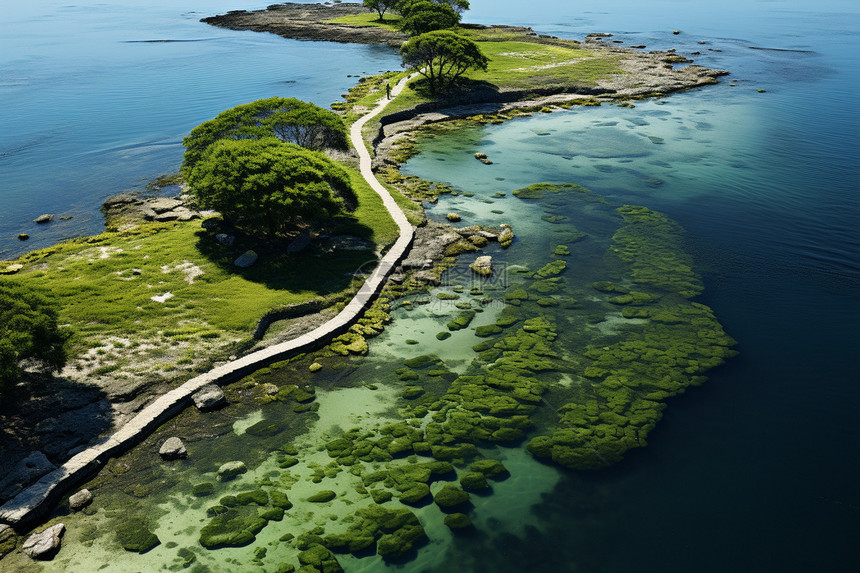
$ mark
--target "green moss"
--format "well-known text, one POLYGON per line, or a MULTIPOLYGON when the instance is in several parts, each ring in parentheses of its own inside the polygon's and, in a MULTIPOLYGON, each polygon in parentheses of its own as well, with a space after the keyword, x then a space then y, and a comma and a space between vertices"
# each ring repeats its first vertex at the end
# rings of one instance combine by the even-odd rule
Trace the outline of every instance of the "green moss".
POLYGON ((438 356, 432 355, 422 355, 416 357, 404 360, 403 364, 408 368, 413 369, 420 369, 439 362, 438 356))
POLYGON ((292 509, 293 505, 289 500, 286 494, 283 492, 274 489, 269 492, 270 501, 272 506, 286 510, 292 509))
POLYGON ((151 531, 147 522, 140 518, 132 518, 121 520, 116 526, 116 537, 121 546, 127 551, 140 553, 144 553, 160 544, 159 538, 151 531))
POLYGON ((215 484, 208 482, 204 482, 199 484, 195 484, 192 488, 192 494, 198 497, 202 497, 210 495, 215 492, 215 484))
POLYGON ((441 490, 434 495, 434 501, 441 509, 449 509, 468 502, 469 498, 469 494, 457 487, 447 483, 441 490))
POLYGON ((447 324, 447 328, 452 331, 455 331, 463 329, 467 327, 475 317, 476 313, 473 309, 468 311, 464 311, 458 314, 458 316, 452 321, 447 324))
POLYGON ((315 503, 323 503, 328 502, 336 498, 336 493, 330 490, 322 490, 306 499, 307 501, 315 503))
POLYGON ((568 246, 564 245, 557 245, 553 250, 552 254, 555 256, 570 256, 571 252, 568 246))
POLYGON ((489 478, 495 478, 501 476, 507 475, 508 471, 500 461, 492 459, 481 459, 472 463, 469 468, 473 472, 478 472, 489 478))
POLYGON ((309 566, 321 573, 341 573, 343 570, 339 563, 332 553, 322 545, 316 544, 298 553, 299 563, 304 566, 309 566))
POLYGON ((436 334, 436 338, 441 341, 446 340, 451 337, 451 333, 446 331, 444 331, 436 334))
POLYGON ((489 486, 487 482, 486 477, 482 472, 466 472, 460 478, 460 484, 463 490, 468 491, 484 490, 488 488, 489 486))
POLYGON ((401 392, 401 396, 406 399, 415 399, 424 394, 424 389, 419 386, 408 386, 401 392))
POLYGON ((236 494, 236 500, 239 505, 244 505, 255 504, 261 506, 267 505, 269 501, 269 497, 266 491, 261 489, 257 489, 255 490, 247 491, 236 494))
POLYGON ((391 500, 394 495, 389 491, 381 489, 375 489, 370 491, 371 496, 374 502, 378 504, 381 504, 391 500))
POLYGON ((555 260, 546 264, 533 275, 534 278, 543 279, 556 276, 562 273, 567 268, 567 263, 562 260, 555 260))
POLYGON ((472 527, 472 522, 464 513, 453 513, 445 516, 444 520, 444 524, 452 530, 459 530, 472 527))

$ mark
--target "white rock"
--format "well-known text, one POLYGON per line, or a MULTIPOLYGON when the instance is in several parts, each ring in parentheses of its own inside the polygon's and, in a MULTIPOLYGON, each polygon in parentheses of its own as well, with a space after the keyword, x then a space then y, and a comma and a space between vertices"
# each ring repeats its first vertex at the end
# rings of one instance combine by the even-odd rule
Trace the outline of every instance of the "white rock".
POLYGON ((177 437, 169 437, 162 445, 159 451, 159 455, 166 460, 173 460, 187 457, 187 451, 185 446, 181 439, 177 437))
POLYGON ((22 551, 33 559, 51 559, 61 545, 61 538, 65 530, 65 525, 60 523, 50 527, 42 532, 31 535, 22 546, 22 551))
POLYGON ((223 464, 218 471, 218 477, 219 481, 230 481, 239 475, 247 472, 247 467, 242 461, 233 461, 223 464))
POLYGON ((72 511, 78 511, 90 504, 94 496, 89 489, 83 489, 69 497, 69 506, 72 511))
POLYGON ((226 398, 222 390, 218 385, 210 384, 203 387, 191 396, 197 408, 201 410, 205 410, 215 408, 226 403, 226 398))

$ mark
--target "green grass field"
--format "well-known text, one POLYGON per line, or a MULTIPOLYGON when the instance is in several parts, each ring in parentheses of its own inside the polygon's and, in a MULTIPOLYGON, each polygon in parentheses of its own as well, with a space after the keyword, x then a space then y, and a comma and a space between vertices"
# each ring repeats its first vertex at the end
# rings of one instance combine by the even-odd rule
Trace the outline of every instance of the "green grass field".
POLYGON ((338 24, 360 26, 368 26, 388 28, 398 32, 397 24, 401 18, 398 14, 385 14, 383 22, 379 22, 378 15, 375 11, 366 13, 341 17, 326 21, 334 24, 338 24))
MULTIPOLYGON (((19 272, 4 278, 50 292, 58 304, 60 321, 75 330, 75 354, 101 346, 106 338, 129 339, 133 345, 162 344, 184 340, 212 343, 247 338, 259 319, 272 308, 319 298, 334 300, 345 298, 357 286, 350 273, 376 260, 373 250, 345 250, 323 251, 313 246, 297 254, 287 255, 281 249, 241 236, 231 248, 215 242, 212 231, 203 230, 199 221, 177 223, 146 223, 124 232, 109 232, 93 237, 79 239, 30 253, 14 262, 24 265, 19 272), (238 269, 231 262, 248 248, 256 251, 260 258, 252 268, 238 269), (151 297, 162 297, 169 292, 172 296, 159 303, 151 297)), ((331 233, 357 235, 374 242, 377 250, 395 241, 399 231, 378 196, 354 169, 349 169, 359 201, 355 212, 338 219, 331 227, 331 233)))
MULTIPOLYGON (((546 43, 534 37, 497 28, 477 29, 459 28, 456 32, 476 42, 490 61, 487 71, 471 71, 464 74, 461 89, 469 89, 481 87, 506 91, 545 88, 593 87, 599 79, 622 72, 618 66, 618 56, 586 49, 574 42, 554 41, 546 43)), ((390 113, 410 108, 435 99, 424 90, 406 89, 385 112, 390 113)))

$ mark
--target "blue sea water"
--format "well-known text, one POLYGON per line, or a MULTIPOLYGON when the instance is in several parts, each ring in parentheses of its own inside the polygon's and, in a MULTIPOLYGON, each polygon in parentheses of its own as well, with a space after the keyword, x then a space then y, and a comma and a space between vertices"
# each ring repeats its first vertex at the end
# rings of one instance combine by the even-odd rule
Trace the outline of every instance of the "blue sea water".
MULTIPOLYGON (((535 510, 542 529, 480 538, 481 556, 470 554, 477 541, 467 539, 440 571, 653 571, 844 572, 860 570, 860 391, 856 388, 860 363, 860 118, 860 6, 847 0, 807 3, 794 0, 697 2, 608 0, 592 6, 556 1, 473 0, 469 21, 531 25, 541 33, 576 38, 591 32, 609 32, 624 43, 702 52, 696 63, 733 72, 721 84, 624 109, 605 106, 524 119, 470 133, 496 162, 488 170, 476 169, 474 160, 458 162, 454 147, 465 135, 436 140, 406 166, 411 172, 440 180, 438 159, 446 159, 444 177, 458 188, 510 190, 540 180, 574 181, 614 199, 662 210, 685 226, 708 288, 703 298, 739 344, 740 356, 714 373, 708 384, 673 400, 645 449, 633 453, 617 468, 593 474, 567 474, 535 510), (664 143, 644 146, 641 135, 660 137, 664 143)), ((233 105, 273 95, 296 96, 325 106, 355 81, 346 75, 398 68, 398 57, 388 48, 297 42, 266 35, 214 29, 199 23, 199 17, 232 9, 263 7, 226 0, 149 3, 145 10, 127 0, 104 3, 16 2, 0 0, 0 256, 8 257, 65 237, 98 231, 102 222, 97 210, 102 198, 176 169, 181 161, 181 138, 191 127, 233 105), (44 211, 75 217, 45 228, 30 223, 44 211), (34 236, 26 246, 16 242, 19 231, 34 236), (184 42, 136 42, 155 39, 196 40, 184 42)))

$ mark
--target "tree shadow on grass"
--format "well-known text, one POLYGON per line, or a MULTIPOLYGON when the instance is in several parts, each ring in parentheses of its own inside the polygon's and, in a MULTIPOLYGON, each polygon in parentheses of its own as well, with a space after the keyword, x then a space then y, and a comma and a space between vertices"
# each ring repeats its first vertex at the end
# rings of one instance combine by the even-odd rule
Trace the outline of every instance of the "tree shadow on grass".
POLYGON ((297 252, 290 252, 289 248, 296 237, 272 239, 245 233, 235 228, 201 230, 197 232, 197 248, 201 254, 229 274, 238 275, 249 281, 264 285, 269 289, 296 292, 311 292, 323 297, 339 293, 350 287, 355 277, 374 267, 378 259, 373 242, 368 239, 374 231, 351 217, 340 217, 333 220, 324 228, 318 228, 311 233, 314 237, 306 247, 297 252), (259 257, 252 266, 245 268, 237 267, 234 263, 238 257, 250 250, 254 251, 259 257), (356 245, 348 248, 338 248, 327 238, 344 235, 354 237, 356 245), (235 237, 235 242, 229 246, 223 245, 215 239, 217 233, 224 233, 235 237))
POLYGON ((501 101, 500 88, 496 85, 483 80, 475 80, 467 78, 459 78, 442 86, 438 86, 434 94, 430 90, 430 84, 427 78, 421 77, 409 84, 410 88, 423 97, 433 100, 435 105, 460 105, 482 103, 491 103, 501 101))

